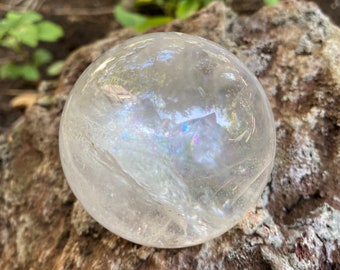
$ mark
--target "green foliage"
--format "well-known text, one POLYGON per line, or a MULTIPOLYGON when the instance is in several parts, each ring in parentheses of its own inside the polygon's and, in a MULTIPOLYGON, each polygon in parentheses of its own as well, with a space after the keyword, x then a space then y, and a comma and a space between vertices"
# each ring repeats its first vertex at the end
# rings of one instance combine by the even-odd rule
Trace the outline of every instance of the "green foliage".
POLYGON ((43 64, 45 64, 51 61, 52 59, 52 55, 49 51, 40 48, 40 49, 35 50, 33 53, 33 62, 35 66, 39 66, 43 64))
POLYGON ((198 11, 201 5, 201 1, 191 0, 180 0, 176 8, 176 18, 183 19, 184 19, 195 13, 197 11, 198 11))
POLYGON ((213 0, 146 0, 135 0, 134 4, 136 9, 142 6, 157 6, 163 13, 156 16, 150 16, 138 13, 135 13, 127 10, 121 5, 117 5, 114 9, 114 15, 116 19, 122 26, 126 27, 130 27, 134 28, 138 32, 144 32, 151 28, 167 23, 176 18, 179 19, 184 19, 190 16, 196 12, 201 8, 208 4, 213 0))
POLYGON ((122 26, 126 27, 130 27, 134 28, 137 32, 144 32, 149 29, 163 24, 168 22, 172 20, 172 18, 167 16, 157 16, 151 17, 143 15, 136 13, 130 12, 125 9, 120 5, 117 5, 114 10, 114 14, 117 20, 122 26))
POLYGON ((264 0, 265 5, 271 6, 269 5, 275 5, 279 3, 279 0, 264 0))
POLYGON ((21 12, 9 11, 1 21, 0 19, 0 45, 14 51, 16 55, 16 59, 8 61, 8 63, 4 64, 0 67, 0 77, 12 79, 22 78, 29 81, 36 81, 40 78, 39 67, 50 62, 52 59, 52 54, 48 51, 37 47, 40 41, 47 42, 54 42, 64 35, 63 29, 58 25, 50 21, 44 20, 41 14, 33 11, 21 12), (27 48, 33 48, 30 50, 27 48))
POLYGON ((117 5, 114 9, 114 14, 117 21, 120 22, 121 25, 125 27, 135 27, 144 23, 145 23, 146 18, 147 17, 137 13, 133 13, 126 10, 123 6, 119 5, 117 5))
POLYGON ((2 64, 0 71, 0 76, 3 78, 16 79, 20 77, 26 80, 31 81, 36 81, 38 80, 40 75, 37 67, 33 65, 29 64, 23 64, 7 63, 3 65, 2 64))
POLYGON ((55 76, 59 74, 60 74, 62 68, 64 64, 64 61, 60 60, 58 61, 57 61, 51 64, 47 69, 47 74, 50 76, 55 76))

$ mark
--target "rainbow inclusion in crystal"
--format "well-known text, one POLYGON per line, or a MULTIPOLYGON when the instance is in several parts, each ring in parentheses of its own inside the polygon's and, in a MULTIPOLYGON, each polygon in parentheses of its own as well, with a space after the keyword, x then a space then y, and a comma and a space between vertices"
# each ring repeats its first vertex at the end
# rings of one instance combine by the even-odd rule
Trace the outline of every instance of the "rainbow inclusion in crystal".
POLYGON ((63 112, 60 129, 60 154, 63 168, 70 187, 87 211, 100 223, 115 234, 136 243, 154 247, 173 248, 196 245, 220 235, 236 224, 257 201, 270 177, 275 151, 275 129, 272 111, 263 89, 252 73, 234 56, 221 46, 199 37, 178 33, 153 33, 133 38, 114 47, 97 59, 81 76, 71 92, 63 112))

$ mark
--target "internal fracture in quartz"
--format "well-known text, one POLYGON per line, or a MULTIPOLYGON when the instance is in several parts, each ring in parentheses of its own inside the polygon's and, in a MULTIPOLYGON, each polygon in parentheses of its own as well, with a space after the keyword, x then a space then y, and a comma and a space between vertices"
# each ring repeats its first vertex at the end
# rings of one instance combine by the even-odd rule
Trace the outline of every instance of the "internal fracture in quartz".
POLYGON ((65 175, 72 190, 88 212, 101 224, 116 234, 133 242, 149 246, 171 248, 189 246, 201 243, 222 234, 236 224, 255 203, 269 179, 275 151, 275 131, 273 117, 269 103, 260 84, 241 62, 224 48, 210 41, 198 37, 177 33, 156 33, 133 38, 111 49, 93 63, 82 75, 73 88, 63 113, 60 130, 60 154, 65 175))

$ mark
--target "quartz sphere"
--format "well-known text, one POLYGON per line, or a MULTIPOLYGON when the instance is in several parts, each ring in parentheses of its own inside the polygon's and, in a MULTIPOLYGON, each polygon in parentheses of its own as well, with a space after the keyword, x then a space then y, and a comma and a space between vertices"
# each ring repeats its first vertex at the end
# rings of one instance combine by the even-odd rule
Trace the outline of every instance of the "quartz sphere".
POLYGON ((74 86, 63 111, 60 129, 60 154, 64 172, 72 191, 92 217, 109 230, 121 237, 142 245, 165 248, 175 248, 195 245, 221 235, 237 223, 257 201, 270 177, 275 151, 275 129, 272 111, 263 89, 252 73, 234 56, 224 48, 203 38, 180 33, 153 33, 132 38, 107 51, 86 69, 74 86))

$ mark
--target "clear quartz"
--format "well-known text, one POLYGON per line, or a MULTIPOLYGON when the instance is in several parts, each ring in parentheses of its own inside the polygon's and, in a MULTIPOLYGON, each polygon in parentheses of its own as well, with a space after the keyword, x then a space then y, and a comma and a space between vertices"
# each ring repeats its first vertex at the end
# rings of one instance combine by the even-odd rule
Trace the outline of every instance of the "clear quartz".
POLYGON ((175 248, 196 245, 220 235, 235 225, 256 202, 270 177, 275 151, 275 129, 272 111, 263 89, 252 73, 234 56, 224 48, 203 38, 179 33, 153 33, 130 39, 110 49, 89 66, 76 83, 64 108, 60 129, 60 154, 64 173, 73 192, 85 208, 100 224, 121 237, 142 245, 165 248, 175 248))

